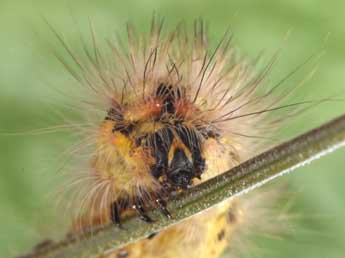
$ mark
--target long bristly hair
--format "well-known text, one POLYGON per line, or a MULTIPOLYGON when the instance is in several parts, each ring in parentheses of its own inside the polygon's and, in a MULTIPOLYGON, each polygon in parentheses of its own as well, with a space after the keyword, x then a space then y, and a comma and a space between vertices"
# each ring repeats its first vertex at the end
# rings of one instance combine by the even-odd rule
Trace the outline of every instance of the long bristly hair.
MULTIPOLYGON (((201 19, 195 22, 192 34, 182 22, 171 33, 164 33, 162 19, 153 18, 149 34, 137 34, 132 25, 127 26, 128 49, 121 49, 115 40, 107 40, 105 44, 99 43, 96 34, 92 30, 92 51, 84 45, 84 56, 80 56, 71 49, 60 35, 53 30, 73 61, 73 65, 59 57, 66 68, 73 76, 80 86, 80 96, 73 96, 73 101, 82 114, 80 122, 71 122, 58 128, 69 129, 81 137, 81 141, 68 149, 65 154, 76 156, 75 168, 68 171, 71 182, 61 187, 68 199, 66 210, 73 210, 75 232, 79 232, 94 226, 110 222, 109 208, 112 201, 123 193, 114 191, 112 179, 96 176, 89 163, 95 155, 95 147, 99 132, 99 127, 110 109, 114 109, 114 117, 127 105, 136 105, 137 112, 153 111, 152 96, 161 83, 177 86, 182 95, 181 101, 176 109, 176 117, 182 114, 189 123, 195 126, 196 131, 215 131, 229 140, 220 144, 230 145, 232 149, 232 167, 257 154, 277 142, 274 137, 278 129, 288 122, 289 118, 314 105, 316 101, 285 103, 300 85, 287 88, 282 87, 284 83, 294 72, 275 84, 267 87, 267 77, 276 62, 278 54, 274 55, 261 70, 255 67, 259 59, 251 63, 239 57, 232 44, 232 35, 228 30, 223 36, 214 49, 210 48, 204 23, 201 19)), ((145 188, 138 187, 132 190, 146 201, 151 197, 145 188)), ((136 180, 148 180, 147 185, 152 184, 152 190, 161 188, 144 175, 136 180)), ((203 177, 203 181, 215 175, 211 174, 203 177)), ((98 148, 97 152, 104 152, 103 148, 98 148)), ((56 130, 57 126, 46 130, 56 130)), ((197 137, 206 137, 202 133, 197 137)))

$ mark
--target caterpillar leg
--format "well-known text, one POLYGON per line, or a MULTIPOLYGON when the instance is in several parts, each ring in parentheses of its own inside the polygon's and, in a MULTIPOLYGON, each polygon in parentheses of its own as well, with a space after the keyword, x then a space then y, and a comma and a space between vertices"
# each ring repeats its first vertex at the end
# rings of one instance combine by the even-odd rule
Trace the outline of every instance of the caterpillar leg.
POLYGON ((119 204, 118 206, 117 202, 113 202, 111 205, 110 210, 110 216, 111 220, 113 223, 114 224, 120 227, 122 227, 121 222, 120 215, 119 204))
POLYGON ((183 257, 194 258, 218 258, 228 245, 230 240, 235 234, 237 226, 238 220, 229 220, 229 215, 230 209, 233 214, 232 216, 237 216, 237 209, 234 201, 230 201, 218 206, 211 210, 188 219, 180 224, 177 224, 167 229, 151 235, 146 238, 130 244, 126 245, 103 258, 179 258, 183 257))
POLYGON ((146 209, 144 207, 143 203, 140 201, 137 202, 137 203, 133 205, 133 209, 135 209, 140 216, 140 219, 144 221, 145 222, 150 223, 154 223, 154 220, 147 215, 146 213, 146 209))
POLYGON ((154 223, 155 221, 146 214, 148 209, 154 208, 158 208, 163 215, 170 219, 173 217, 167 208, 165 200, 161 196, 160 194, 151 194, 151 196, 145 200, 139 197, 135 198, 130 202, 121 199, 113 202, 110 206, 110 218, 113 224, 117 225, 117 226, 121 227, 121 214, 124 210, 128 209, 132 209, 136 211, 139 215, 141 220, 148 223, 154 223))
POLYGON ((172 217, 172 216, 166 206, 166 202, 160 197, 157 197, 156 202, 162 214, 166 216, 167 218, 171 219, 172 217))

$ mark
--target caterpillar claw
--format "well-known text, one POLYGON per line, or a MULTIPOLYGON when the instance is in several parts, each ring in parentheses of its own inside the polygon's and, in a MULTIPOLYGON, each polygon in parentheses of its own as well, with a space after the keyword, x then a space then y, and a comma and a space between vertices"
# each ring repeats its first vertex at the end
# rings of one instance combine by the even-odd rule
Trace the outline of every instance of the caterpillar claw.
POLYGON ((143 204, 137 203, 133 205, 133 209, 135 209, 138 213, 140 215, 140 219, 145 222, 148 223, 154 223, 155 221, 146 214, 146 210, 145 209, 142 205, 143 204))
POLYGON ((172 216, 168 209, 167 209, 165 201, 163 200, 159 197, 156 200, 156 202, 162 214, 168 218, 168 219, 172 219, 172 216))

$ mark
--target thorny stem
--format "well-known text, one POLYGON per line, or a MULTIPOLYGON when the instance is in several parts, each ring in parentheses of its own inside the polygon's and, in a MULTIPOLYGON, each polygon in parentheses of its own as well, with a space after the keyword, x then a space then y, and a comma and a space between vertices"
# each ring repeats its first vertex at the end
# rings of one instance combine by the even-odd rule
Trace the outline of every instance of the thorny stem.
POLYGON ((123 224, 124 230, 112 225, 108 225, 80 237, 70 237, 58 243, 56 243, 34 250, 30 253, 20 256, 20 258, 86 258, 97 257, 103 254, 106 254, 128 243, 145 237, 154 232, 156 232, 217 204, 222 201, 249 191, 277 177, 287 173, 341 147, 345 146, 345 114, 336 119, 265 152, 218 176, 188 190, 184 193, 179 195, 168 203, 168 209, 172 211, 173 219, 169 219, 163 216, 157 211, 151 211, 148 215, 156 219, 157 222, 150 224, 145 223, 134 217, 127 219, 123 224))

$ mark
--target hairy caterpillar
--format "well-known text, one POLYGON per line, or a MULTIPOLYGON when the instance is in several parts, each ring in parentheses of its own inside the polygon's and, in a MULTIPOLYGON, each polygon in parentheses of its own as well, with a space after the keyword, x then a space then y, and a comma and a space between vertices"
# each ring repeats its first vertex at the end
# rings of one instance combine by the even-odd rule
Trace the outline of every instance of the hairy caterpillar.
MULTIPOLYGON (((300 110, 288 109, 307 102, 285 105, 281 104, 291 92, 272 93, 279 88, 279 84, 264 90, 262 87, 265 76, 271 67, 272 62, 259 74, 252 73, 250 66, 244 62, 237 60, 230 45, 231 38, 227 33, 213 51, 208 48, 204 25, 201 21, 195 22, 194 35, 189 35, 182 26, 163 37, 161 21, 153 20, 150 35, 138 39, 132 28, 128 29, 129 46, 128 53, 123 53, 110 41, 110 46, 113 56, 109 57, 101 54, 96 47, 94 53, 86 52, 89 62, 83 63, 71 52, 73 58, 81 72, 81 76, 75 74, 76 78, 83 84, 90 95, 87 103, 92 105, 102 117, 102 121, 91 124, 91 128, 87 128, 87 139, 92 149, 89 167, 86 171, 91 184, 82 200, 82 216, 76 221, 73 231, 78 232, 97 225, 112 222, 121 227, 121 218, 136 211, 145 222, 155 223, 146 213, 147 209, 158 208, 167 217, 173 216, 173 212, 166 209, 165 200, 173 195, 227 170, 254 155, 260 149, 268 145, 261 135, 272 135, 281 125, 284 120, 281 115, 290 116, 300 110), (274 111, 280 115, 270 115, 274 111)), ((146 239, 128 245, 114 252, 110 257, 219 257, 228 245, 228 241, 235 235, 236 226, 241 220, 242 215, 236 200, 231 200, 146 239)))

